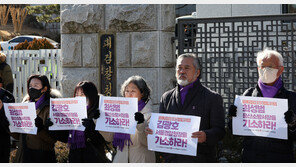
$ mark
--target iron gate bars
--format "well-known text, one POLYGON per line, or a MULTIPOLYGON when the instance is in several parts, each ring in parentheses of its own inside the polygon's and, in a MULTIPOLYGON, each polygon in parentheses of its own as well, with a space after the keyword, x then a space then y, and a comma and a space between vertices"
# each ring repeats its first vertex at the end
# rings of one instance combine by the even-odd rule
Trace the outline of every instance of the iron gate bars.
POLYGON ((276 50, 282 54, 284 59, 284 65, 285 69, 282 77, 286 88, 292 90, 296 91, 295 68, 295 45, 296 15, 291 14, 285 15, 258 16, 238 17, 209 18, 193 19, 179 19, 177 24, 178 54, 187 53, 196 53, 201 60, 203 69, 201 82, 211 89, 221 94, 224 100, 224 107, 228 108, 229 104, 232 104, 236 95, 241 95, 247 89, 256 85, 258 78, 256 60, 256 53, 266 47, 276 50))

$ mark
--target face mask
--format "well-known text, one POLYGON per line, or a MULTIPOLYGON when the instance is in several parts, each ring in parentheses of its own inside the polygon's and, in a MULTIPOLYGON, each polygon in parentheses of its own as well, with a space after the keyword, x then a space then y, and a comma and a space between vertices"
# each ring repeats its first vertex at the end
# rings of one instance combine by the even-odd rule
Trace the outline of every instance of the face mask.
POLYGON ((41 91, 42 89, 39 90, 34 88, 30 88, 29 91, 29 95, 31 100, 35 101, 37 99, 42 95, 41 91))
POLYGON ((277 78, 278 69, 268 68, 270 67, 266 67, 262 69, 259 69, 259 79, 264 83, 270 83, 274 82, 277 78))

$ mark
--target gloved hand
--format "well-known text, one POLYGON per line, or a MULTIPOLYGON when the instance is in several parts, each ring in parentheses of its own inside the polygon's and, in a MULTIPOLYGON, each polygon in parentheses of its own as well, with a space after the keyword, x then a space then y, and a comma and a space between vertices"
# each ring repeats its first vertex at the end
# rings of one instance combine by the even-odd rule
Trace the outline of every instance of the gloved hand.
POLYGON ((53 125, 53 123, 50 118, 47 118, 45 122, 44 126, 48 128, 49 127, 53 125))
POLYGON ((140 124, 144 122, 144 115, 142 113, 138 112, 136 112, 134 116, 135 120, 135 121, 139 122, 136 124, 140 124))
POLYGON ((96 112, 95 112, 93 117, 94 119, 98 119, 100 116, 100 110, 98 110, 100 109, 96 110, 96 112))
POLYGON ((35 119, 35 126, 39 129, 37 131, 39 132, 44 128, 43 121, 37 114, 37 117, 35 119))
POLYGON ((294 113, 292 109, 289 109, 288 111, 284 113, 285 117, 284 116, 286 123, 290 126, 291 126, 295 124, 296 124, 296 118, 294 113))
POLYGON ((93 120, 88 118, 84 118, 86 119, 82 119, 82 125, 86 128, 85 131, 94 131, 95 129, 95 124, 93 120))
POLYGON ((236 117, 237 115, 237 107, 234 105, 230 105, 228 112, 228 116, 232 117, 236 117))

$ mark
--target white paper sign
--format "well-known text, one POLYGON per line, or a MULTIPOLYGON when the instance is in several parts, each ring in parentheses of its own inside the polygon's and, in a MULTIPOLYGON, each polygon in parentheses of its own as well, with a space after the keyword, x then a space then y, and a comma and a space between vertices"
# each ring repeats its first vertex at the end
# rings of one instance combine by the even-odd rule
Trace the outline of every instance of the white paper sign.
POLYGON ((201 118, 197 116, 178 115, 174 114, 166 114, 152 113, 149 124, 149 128, 153 130, 153 135, 148 135, 148 150, 170 153, 187 155, 196 156, 197 146, 198 141, 197 138, 191 138, 192 133, 199 131, 200 121, 201 118))
POLYGON ((10 125, 9 126, 10 132, 15 133, 19 133, 32 134, 36 135, 37 133, 37 127, 35 127, 35 122, 36 114, 35 103, 33 102, 29 102, 31 103, 4 103, 4 106, 5 114, 8 120, 10 125))
POLYGON ((248 136, 259 136, 272 138, 283 139, 287 139, 287 124, 284 119, 284 114, 288 109, 288 103, 287 99, 268 98, 258 97, 236 96, 235 103, 237 107, 237 117, 233 117, 232 125, 233 127, 233 134, 237 135, 248 136))
POLYGON ((137 98, 133 98, 115 97, 100 96, 100 103, 99 107, 100 111, 100 116, 97 120, 96 126, 96 130, 104 131, 109 132, 115 132, 131 134, 135 134, 137 122, 134 119, 134 115, 138 110, 138 103, 137 98))
POLYGON ((51 120, 53 123, 53 125, 49 127, 49 130, 78 130, 83 131, 86 129, 85 128, 82 124, 82 119, 87 118, 87 114, 86 99, 85 97, 76 97, 74 98, 51 98, 50 101, 50 116, 51 120))

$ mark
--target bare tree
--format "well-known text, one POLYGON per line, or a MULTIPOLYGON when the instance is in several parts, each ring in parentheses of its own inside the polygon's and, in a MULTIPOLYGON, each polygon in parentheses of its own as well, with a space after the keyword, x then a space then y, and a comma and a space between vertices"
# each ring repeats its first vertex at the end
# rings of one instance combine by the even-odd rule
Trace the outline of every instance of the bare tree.
POLYGON ((14 28, 14 32, 16 33, 20 33, 20 32, 22 28, 23 23, 28 13, 28 11, 24 8, 19 8, 11 7, 10 10, 11 15, 13 23, 14 28))
POLYGON ((8 20, 9 12, 10 7, 9 7, 6 5, 1 5, 0 8, 0 15, 1 25, 4 26, 6 25, 8 20))

